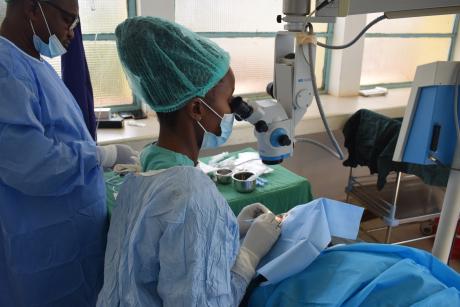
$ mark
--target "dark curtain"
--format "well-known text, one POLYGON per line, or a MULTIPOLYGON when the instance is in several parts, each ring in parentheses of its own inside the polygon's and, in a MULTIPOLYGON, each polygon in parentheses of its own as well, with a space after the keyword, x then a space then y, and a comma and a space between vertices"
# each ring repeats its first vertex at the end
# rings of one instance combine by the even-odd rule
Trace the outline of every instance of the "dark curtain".
POLYGON ((80 23, 74 30, 75 36, 70 45, 66 54, 61 57, 61 63, 62 79, 75 98, 82 111, 87 128, 95 141, 96 139, 96 122, 94 110, 94 102, 93 91, 83 43, 80 23))

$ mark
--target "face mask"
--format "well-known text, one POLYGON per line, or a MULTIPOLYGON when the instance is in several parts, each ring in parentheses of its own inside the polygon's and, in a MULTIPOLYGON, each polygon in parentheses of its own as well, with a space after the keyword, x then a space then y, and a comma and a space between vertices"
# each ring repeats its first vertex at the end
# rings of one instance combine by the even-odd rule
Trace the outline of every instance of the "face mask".
POLYGON ((52 58, 65 54, 67 51, 59 40, 56 35, 51 35, 50 29, 48 25, 47 21, 41 6, 39 2, 37 2, 41 12, 50 35, 49 39, 49 43, 47 44, 38 36, 37 36, 31 21, 29 21, 33 31, 33 41, 35 49, 42 55, 47 57, 52 58))
POLYGON ((221 135, 219 136, 207 131, 199 121, 198 123, 204 131, 203 141, 202 142, 201 149, 216 148, 224 144, 228 139, 231 134, 233 126, 234 116, 233 114, 226 114, 222 117, 207 104, 204 100, 200 99, 202 103, 206 106, 215 114, 221 119, 220 127, 221 131, 221 135))

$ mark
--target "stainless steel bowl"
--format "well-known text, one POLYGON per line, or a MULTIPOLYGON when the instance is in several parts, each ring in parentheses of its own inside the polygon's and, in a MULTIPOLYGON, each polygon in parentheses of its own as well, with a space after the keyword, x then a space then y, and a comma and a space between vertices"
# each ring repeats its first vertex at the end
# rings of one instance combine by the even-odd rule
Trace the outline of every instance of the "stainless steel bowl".
POLYGON ((221 168, 223 169, 218 169, 216 172, 216 178, 218 183, 225 185, 230 184, 232 181, 232 173, 233 173, 231 169, 221 168))
POLYGON ((254 173, 248 172, 237 172, 239 173, 234 173, 232 177, 233 182, 233 186, 236 191, 242 193, 248 193, 254 191, 256 187, 256 177, 252 177, 254 178, 250 180, 247 180, 254 175, 254 173))

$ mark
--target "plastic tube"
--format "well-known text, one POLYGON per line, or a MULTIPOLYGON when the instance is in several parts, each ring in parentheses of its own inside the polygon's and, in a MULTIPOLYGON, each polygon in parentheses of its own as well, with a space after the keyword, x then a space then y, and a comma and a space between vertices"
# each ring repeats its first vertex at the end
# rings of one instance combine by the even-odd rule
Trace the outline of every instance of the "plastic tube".
POLYGON ((345 49, 351 46, 357 42, 370 28, 379 22, 388 18, 384 15, 382 15, 375 19, 366 26, 352 41, 344 45, 335 46, 331 45, 324 44, 320 42, 317 42, 317 45, 324 48, 331 49, 345 49))
MULTIPOLYGON (((336 139, 329 126, 322 104, 318 89, 312 55, 312 46, 310 42, 308 45, 309 59, 306 57, 304 48, 302 48, 302 52, 305 59, 309 65, 310 69, 313 88, 315 98, 320 114, 322 120, 327 133, 338 155, 332 154, 340 160, 344 160, 344 155, 336 139)), ((308 139, 306 139, 308 143, 316 145, 323 149, 324 149, 330 153, 333 153, 333 150, 328 148, 327 146, 318 142, 308 139)))

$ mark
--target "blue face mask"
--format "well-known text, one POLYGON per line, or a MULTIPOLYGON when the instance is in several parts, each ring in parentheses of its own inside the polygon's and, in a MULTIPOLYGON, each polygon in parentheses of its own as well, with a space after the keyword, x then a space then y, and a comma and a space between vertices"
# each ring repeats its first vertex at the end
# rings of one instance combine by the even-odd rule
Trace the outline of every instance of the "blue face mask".
POLYGON ((207 107, 217 116, 221 119, 220 127, 221 131, 221 135, 219 136, 207 131, 199 121, 198 123, 204 132, 203 140, 202 142, 201 149, 217 148, 224 144, 228 139, 232 132, 233 125, 234 119, 234 114, 226 114, 222 117, 205 102, 204 100, 200 99, 203 104, 207 107))
POLYGON ((50 35, 49 39, 49 43, 47 44, 37 35, 31 21, 29 21, 33 31, 33 41, 35 49, 42 55, 47 57, 52 58, 65 54, 67 51, 60 41, 56 35, 52 35, 45 16, 41 6, 39 2, 37 3, 41 12, 50 35))

